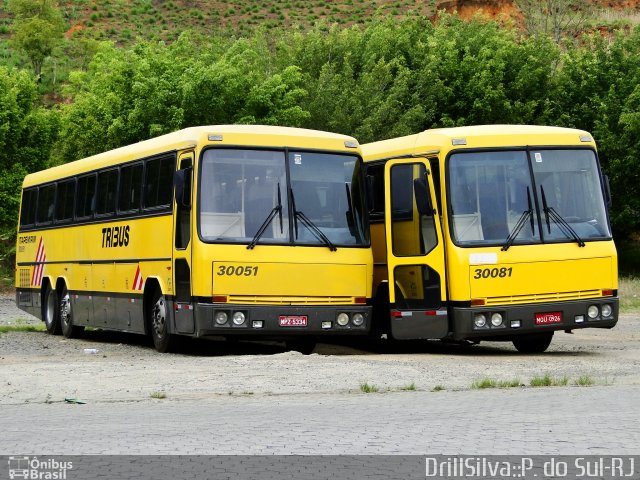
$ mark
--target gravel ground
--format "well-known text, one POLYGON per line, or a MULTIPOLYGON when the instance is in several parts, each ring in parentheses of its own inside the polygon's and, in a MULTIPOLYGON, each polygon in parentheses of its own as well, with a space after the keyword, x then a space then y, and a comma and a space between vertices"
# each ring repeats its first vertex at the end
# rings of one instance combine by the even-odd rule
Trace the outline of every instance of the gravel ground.
MULTIPOLYGON (((414 385, 417 390, 428 391, 442 387, 448 390, 469 389, 474 381, 487 377, 498 381, 518 378, 521 384, 529 385, 530 379, 548 374, 555 378, 568 377, 572 385, 580 376, 587 376, 598 385, 640 385, 640 314, 623 314, 617 326, 610 330, 591 329, 579 330, 572 334, 557 333, 547 353, 540 355, 519 355, 510 343, 487 342, 471 347, 432 342, 405 344, 393 351, 373 347, 357 348, 338 345, 320 344, 312 355, 305 356, 296 352, 287 352, 281 344, 261 342, 185 341, 178 354, 157 354, 142 336, 96 331, 87 332, 82 339, 69 340, 42 332, 11 332, 0 335, 0 404, 19 404, 33 402, 63 402, 65 398, 75 398, 90 402, 146 401, 156 392, 163 392, 167 399, 194 399, 233 395, 273 396, 287 394, 333 393, 360 394, 360 385, 367 383, 384 391, 398 391, 414 385), (98 353, 86 353, 84 349, 96 349, 98 353)), ((38 320, 17 309, 12 296, 0 295, 0 325, 39 324, 38 320)))

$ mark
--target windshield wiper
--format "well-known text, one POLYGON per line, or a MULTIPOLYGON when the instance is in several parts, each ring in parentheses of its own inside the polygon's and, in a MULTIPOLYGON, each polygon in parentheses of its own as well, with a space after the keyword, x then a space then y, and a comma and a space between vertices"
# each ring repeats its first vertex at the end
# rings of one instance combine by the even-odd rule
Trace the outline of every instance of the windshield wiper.
POLYGON ((296 209, 295 200, 294 194, 292 189, 290 189, 290 194, 294 216, 295 221, 294 224, 296 238, 298 238, 298 228, 297 219, 300 219, 305 226, 313 233, 316 238, 322 242, 332 251, 336 251, 337 249, 327 236, 306 216, 303 212, 296 209))
POLYGON ((282 211, 281 196, 280 185, 278 182, 277 197, 278 203, 271 211, 254 236, 251 242, 247 245, 246 249, 253 249, 268 227, 277 214, 279 215, 280 225, 280 229, 281 235, 283 232, 282 211))
POLYGON ((553 207, 548 206, 543 188, 541 185, 541 195, 543 204, 543 208, 548 229, 548 233, 551 233, 549 218, 558 224, 561 231, 569 238, 573 238, 577 242, 580 247, 584 247, 585 243, 576 232, 553 207))
POLYGON ((527 219, 530 219, 530 224, 533 236, 535 233, 533 211, 529 187, 526 187, 527 193, 528 209, 522 213, 513 229, 510 233, 500 251, 507 251, 510 247, 514 243, 517 236, 523 228, 526 223, 527 219))

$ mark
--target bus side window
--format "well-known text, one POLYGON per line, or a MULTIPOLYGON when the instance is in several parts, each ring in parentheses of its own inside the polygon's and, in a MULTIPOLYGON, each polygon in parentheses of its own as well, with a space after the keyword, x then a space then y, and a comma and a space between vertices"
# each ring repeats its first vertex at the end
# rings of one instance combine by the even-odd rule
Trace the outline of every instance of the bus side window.
POLYGON ((100 215, 107 215, 115 213, 115 205, 118 177, 118 170, 116 169, 100 172, 98 175, 98 183, 97 204, 96 213, 100 215))
POLYGON ((20 227, 24 226, 33 225, 35 222, 37 203, 37 188, 32 188, 34 189, 24 190, 22 198, 22 207, 20 221, 20 227))
POLYGON ((56 184, 40 187, 40 191, 38 199, 37 218, 36 220, 38 224, 44 224, 53 222, 54 214, 55 202, 56 184))
POLYGON ((139 210, 140 205, 142 182, 143 165, 140 162, 139 164, 131 165, 124 167, 121 170, 119 191, 118 212, 130 212, 139 210))
POLYGON ((370 217, 373 220, 384 220, 384 204, 385 200, 384 189, 384 165, 368 166, 366 173, 367 185, 367 200, 370 217))
POLYGON ((95 202, 95 197, 96 177, 94 174, 78 178, 77 191, 76 214, 76 218, 85 218, 90 217, 93 213, 95 202))
POLYGON ((175 168, 175 156, 164 157, 148 160, 146 163, 144 187, 144 209, 154 208, 169 207, 172 199, 173 189, 173 175, 175 168))
POLYGON ((73 217, 73 210, 75 197, 76 183, 74 179, 58 183, 58 192, 56 206, 55 220, 58 222, 63 222, 71 220, 73 217))

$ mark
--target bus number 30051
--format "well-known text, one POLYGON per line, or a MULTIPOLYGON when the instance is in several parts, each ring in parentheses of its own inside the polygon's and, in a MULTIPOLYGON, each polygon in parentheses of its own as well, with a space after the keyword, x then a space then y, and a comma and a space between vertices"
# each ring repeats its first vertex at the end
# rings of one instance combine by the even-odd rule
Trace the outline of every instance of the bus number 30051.
POLYGON ((475 269, 473 279, 503 278, 510 277, 512 276, 512 267, 503 267, 501 268, 495 268, 475 269))
POLYGON ((247 276, 245 277, 253 276, 257 276, 258 270, 258 266, 231 266, 222 265, 218 266, 217 275, 220 276, 247 276))

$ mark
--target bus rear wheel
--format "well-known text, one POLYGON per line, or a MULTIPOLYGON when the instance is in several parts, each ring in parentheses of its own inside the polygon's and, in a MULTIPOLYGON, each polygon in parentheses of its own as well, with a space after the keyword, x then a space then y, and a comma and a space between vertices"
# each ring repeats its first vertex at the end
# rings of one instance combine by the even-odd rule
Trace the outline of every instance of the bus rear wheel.
POLYGON ((169 312, 166 300, 158 288, 156 289, 149 310, 149 328, 155 349, 159 352, 164 353, 170 351, 173 341, 173 337, 169 332, 168 322, 169 318, 168 316, 169 312))
POLYGON ((542 353, 548 348, 552 340, 554 332, 545 332, 543 333, 524 335, 513 339, 512 342, 516 349, 521 353, 542 353))
POLYGON ((66 286, 64 286, 61 295, 59 306, 60 323, 63 336, 67 338, 73 338, 79 336, 84 329, 84 326, 78 326, 73 324, 73 317, 71 299, 70 295, 66 286))
POLYGON ((43 318, 47 332, 54 335, 57 335, 61 333, 59 310, 58 306, 57 293, 55 289, 51 288, 51 285, 48 283, 45 290, 42 305, 43 318))

